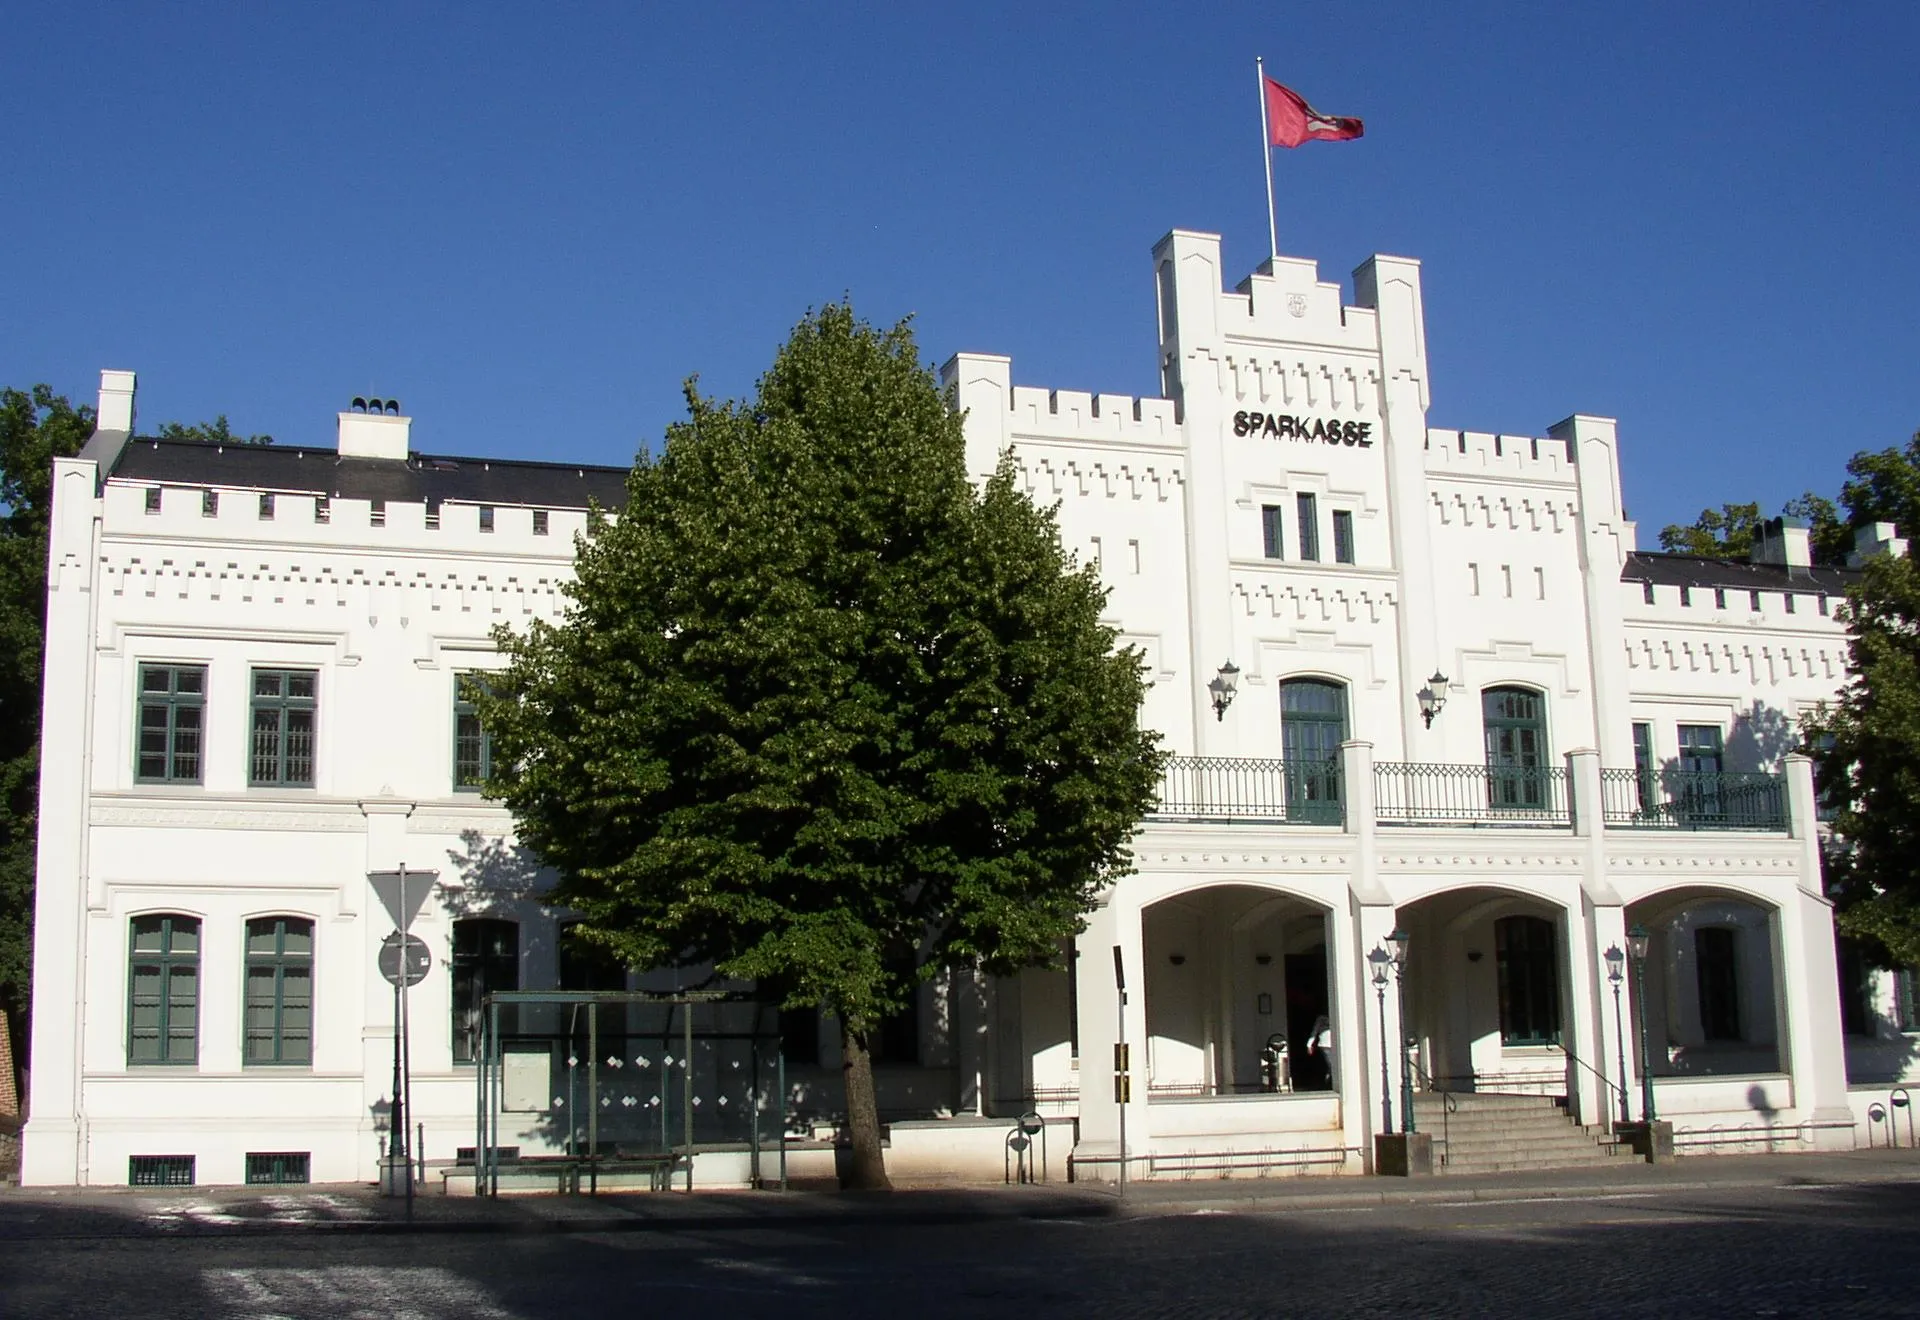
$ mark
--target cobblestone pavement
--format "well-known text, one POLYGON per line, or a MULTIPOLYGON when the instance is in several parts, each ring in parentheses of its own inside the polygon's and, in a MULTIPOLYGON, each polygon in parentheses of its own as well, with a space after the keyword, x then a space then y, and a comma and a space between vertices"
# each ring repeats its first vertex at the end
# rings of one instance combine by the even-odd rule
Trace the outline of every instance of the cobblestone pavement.
POLYGON ((18 1320, 137 1312, 148 1317, 314 1320, 542 1320, 600 1315, 936 1319, 966 1316, 1212 1317, 1327 1316, 1920 1316, 1920 1182, 1618 1191, 1580 1200, 1531 1196, 1370 1206, 1256 1208, 1230 1212, 1172 1202, 1099 1216, 974 1219, 949 1223, 805 1220, 631 1233, 577 1224, 577 1232, 405 1234, 98 1232, 98 1216, 76 1221, 68 1232, 0 1241, 0 1313, 18 1320))

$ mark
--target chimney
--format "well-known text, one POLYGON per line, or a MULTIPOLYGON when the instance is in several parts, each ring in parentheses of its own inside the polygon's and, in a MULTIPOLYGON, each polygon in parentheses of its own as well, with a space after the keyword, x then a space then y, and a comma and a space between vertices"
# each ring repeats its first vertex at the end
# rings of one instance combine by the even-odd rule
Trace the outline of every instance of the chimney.
POLYGON ((1877 522, 1854 529, 1854 547, 1848 557, 1848 567, 1861 568, 1867 561, 1881 556, 1906 557, 1908 550, 1907 540, 1896 535, 1896 526, 1890 522, 1877 522))
POLYGON ((1753 545, 1750 561, 1756 564, 1782 565, 1791 568, 1811 568, 1811 548, 1810 533, 1805 519, 1778 517, 1762 523, 1753 545))
POLYGON ((134 428, 136 373, 122 370, 101 370, 96 414, 96 430, 81 450, 80 457, 96 461, 102 479, 111 473, 134 428))
POLYGON ((349 410, 338 413, 338 453, 342 457, 405 461, 409 453, 411 417, 401 415, 399 400, 357 397, 352 400, 349 410))

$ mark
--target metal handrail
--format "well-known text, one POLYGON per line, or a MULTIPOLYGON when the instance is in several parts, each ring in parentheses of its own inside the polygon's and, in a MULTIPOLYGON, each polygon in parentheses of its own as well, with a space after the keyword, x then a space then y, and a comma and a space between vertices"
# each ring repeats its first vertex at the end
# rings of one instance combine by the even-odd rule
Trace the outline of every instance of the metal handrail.
POLYGON ((1152 815, 1163 818, 1228 821, 1251 820, 1340 827, 1344 822, 1344 786, 1339 758, 1273 758, 1174 756, 1167 758, 1152 815))
MULTIPOLYGON (((1624 1101, 1629 1095, 1623 1083, 1617 1085, 1601 1070, 1588 1063, 1562 1044, 1561 1048, 1566 1057, 1574 1063, 1585 1069, 1602 1083, 1611 1092, 1607 1105, 1606 1125, 1611 1130, 1615 1122, 1613 1116, 1615 1109, 1613 1102, 1615 1096, 1624 1101)), ((1570 1084, 1569 1089, 1570 1096, 1574 1089, 1570 1084)))
POLYGON ((1688 771, 1670 767, 1662 769, 1601 769, 1602 815, 1606 827, 1640 829, 1729 830, 1784 832, 1789 828, 1786 783, 1783 775, 1758 772, 1688 771))
POLYGON ((1383 824, 1499 825, 1504 826, 1527 825, 1567 827, 1571 825, 1568 770, 1563 766, 1512 766, 1394 762, 1375 762, 1376 819, 1383 824))
POLYGON ((1417 1060, 1409 1058, 1408 1062, 1417 1078, 1424 1082, 1426 1091, 1442 1096, 1442 1143, 1441 1164, 1451 1163, 1450 1115, 1458 1111, 1457 1093, 1453 1090, 1439 1085, 1436 1079, 1426 1071, 1417 1060))

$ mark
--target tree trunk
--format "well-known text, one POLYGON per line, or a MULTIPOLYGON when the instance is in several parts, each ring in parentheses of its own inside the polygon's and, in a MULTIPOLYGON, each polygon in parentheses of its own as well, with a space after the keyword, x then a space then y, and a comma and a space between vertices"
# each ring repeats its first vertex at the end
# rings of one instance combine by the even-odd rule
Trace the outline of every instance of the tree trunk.
POLYGON ((846 1190, 891 1190, 891 1185, 885 1170, 868 1034, 864 1031, 857 1031, 842 1019, 842 1067, 851 1149, 849 1158, 841 1174, 841 1187, 846 1190))

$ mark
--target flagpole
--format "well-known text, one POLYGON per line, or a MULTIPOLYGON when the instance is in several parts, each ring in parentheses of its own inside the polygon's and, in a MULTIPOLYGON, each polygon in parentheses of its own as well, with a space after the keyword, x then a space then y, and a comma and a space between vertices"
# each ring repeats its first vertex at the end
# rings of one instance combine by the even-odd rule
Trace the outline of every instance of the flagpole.
POLYGON ((1272 142, 1268 119, 1263 58, 1256 56, 1256 70, 1261 113, 1263 150, 1269 217, 1270 252, 1275 264, 1279 255, 1278 248, 1271 158, 1272 142))

